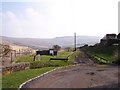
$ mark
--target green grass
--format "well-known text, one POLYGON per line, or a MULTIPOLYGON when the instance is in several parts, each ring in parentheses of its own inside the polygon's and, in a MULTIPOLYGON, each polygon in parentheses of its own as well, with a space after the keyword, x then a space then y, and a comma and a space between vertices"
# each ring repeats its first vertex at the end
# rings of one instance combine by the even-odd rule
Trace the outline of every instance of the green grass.
MULTIPOLYGON (((21 62, 30 62, 31 64, 30 68, 34 69, 35 68, 51 67, 57 67, 64 66, 68 65, 73 64, 73 59, 75 55, 71 55, 72 54, 74 53, 72 52, 68 52, 64 51, 62 52, 58 52, 58 55, 56 56, 42 55, 40 56, 40 60, 38 61, 33 61, 34 56, 33 55, 29 56, 26 56, 18 57, 16 61, 15 60, 16 63, 21 62), (69 60, 66 62, 59 60, 54 60, 50 61, 50 58, 67 58, 70 54, 71 56, 70 55, 69 60)), ((76 53, 77 55, 77 52, 76 53)))
POLYGON ((2 75, 0 73, 0 90, 2 89, 2 75))
POLYGON ((40 61, 36 61, 32 62, 30 68, 34 69, 35 68, 49 67, 57 67, 66 66, 72 64, 73 64, 74 60, 73 62, 73 59, 75 55, 71 55, 72 54, 74 53, 72 52, 59 52, 57 56, 55 57, 53 58, 57 58, 56 57, 59 58, 66 58, 70 55, 72 56, 69 57, 67 62, 66 62, 59 60, 51 60, 50 62, 50 58, 54 56, 49 56, 43 55, 41 56, 41 60, 40 61))
POLYGON ((59 52, 57 57, 65 58, 66 57, 70 55, 71 54, 73 53, 71 52, 59 52))
MULTIPOLYGON (((22 56, 17 58, 15 62, 17 63, 20 62, 33 62, 34 55, 29 55, 31 56, 22 56)), ((57 57, 61 58, 65 58, 71 54, 72 54, 72 52, 68 52, 62 51, 64 52, 58 52, 58 53, 57 57)), ((49 61, 51 57, 52 58, 54 56, 45 55, 41 55, 40 58, 41 62, 42 60, 46 61, 49 61)))
POLYGON ((53 61, 55 60, 51 61, 49 59, 54 56, 49 56, 43 55, 41 56, 41 60, 39 61, 33 61, 35 62, 31 61, 33 60, 33 55, 29 56, 25 56, 17 58, 16 62, 31 62, 31 64, 34 63, 36 65, 34 66, 38 68, 37 69, 30 69, 22 71, 16 72, 11 73, 13 74, 6 75, 2 77, 2 85, 4 89, 5 90, 5 88, 18 88, 20 84, 30 79, 40 75, 41 74, 53 69, 56 67, 61 67, 62 65, 62 67, 73 64, 74 61, 72 60, 74 59, 76 55, 80 53, 80 51, 78 51, 74 53, 72 52, 59 52, 57 57, 64 58, 65 58, 69 55, 72 55, 68 58, 70 59, 66 62, 58 60, 59 61, 53 61), (38 67, 37 66, 38 64, 38 67))
POLYGON ((34 57, 35 56, 32 55, 28 56, 23 56, 17 57, 16 61, 15 62, 15 63, 22 62, 32 62, 34 57))
POLYGON ((113 55, 107 54, 95 54, 106 59, 110 62, 112 62, 114 58, 113 55))
POLYGON ((20 84, 21 84, 26 81, 30 79, 40 75, 50 70, 54 69, 54 67, 47 67, 43 68, 35 69, 30 69, 18 72, 15 72, 11 74, 3 76, 2 79, 2 88, 18 88, 20 84))
POLYGON ((92 58, 95 63, 101 64, 105 64, 109 63, 109 60, 103 59, 98 56, 94 55, 92 55, 92 58))
POLYGON ((85 50, 90 56, 93 56, 91 57, 95 60, 94 61, 98 63, 103 63, 101 62, 105 63, 110 64, 114 61, 115 61, 115 52, 118 48, 118 47, 113 45, 111 46, 103 46, 99 45, 99 46, 90 47, 86 47, 85 50), (93 55, 96 55, 102 58, 107 59, 105 60, 101 59, 93 55), (94 58, 95 58, 96 59, 94 59, 94 58), (95 61, 96 60, 98 61, 95 61))

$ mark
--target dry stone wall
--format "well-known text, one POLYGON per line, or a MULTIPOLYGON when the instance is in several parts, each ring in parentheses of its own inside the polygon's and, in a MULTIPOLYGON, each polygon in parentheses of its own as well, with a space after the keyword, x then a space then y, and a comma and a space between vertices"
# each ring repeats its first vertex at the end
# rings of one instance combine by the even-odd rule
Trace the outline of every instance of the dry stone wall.
POLYGON ((30 63, 28 62, 24 62, 26 63, 18 63, 5 66, 2 67, 2 73, 3 75, 10 74, 10 73, 19 71, 29 69, 30 65, 30 63))

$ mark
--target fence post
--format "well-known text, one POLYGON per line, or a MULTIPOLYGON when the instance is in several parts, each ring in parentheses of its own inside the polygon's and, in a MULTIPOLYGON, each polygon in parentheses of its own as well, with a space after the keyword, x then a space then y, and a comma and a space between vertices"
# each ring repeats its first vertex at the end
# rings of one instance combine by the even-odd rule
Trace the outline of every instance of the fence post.
POLYGON ((16 50, 14 51, 15 55, 15 59, 16 57, 16 50))
POLYGON ((11 53, 11 64, 12 62, 12 51, 11 53))

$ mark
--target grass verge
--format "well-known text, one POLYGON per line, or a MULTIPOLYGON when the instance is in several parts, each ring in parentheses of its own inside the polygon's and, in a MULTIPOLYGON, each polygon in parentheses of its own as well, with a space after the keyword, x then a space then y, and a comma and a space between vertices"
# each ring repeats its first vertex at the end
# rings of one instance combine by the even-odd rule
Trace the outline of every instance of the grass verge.
POLYGON ((10 88, 18 88, 20 84, 21 84, 26 81, 30 79, 40 75, 44 73, 53 69, 55 68, 53 67, 43 67, 45 68, 31 69, 30 69, 18 72, 13 72, 12 74, 3 76, 2 79, 2 87, 3 89, 1 90, 6 90, 10 88))
POLYGON ((37 61, 33 62, 32 59, 33 61, 33 56, 28 56, 20 57, 15 61, 18 62, 31 62, 36 63, 33 68, 36 68, 37 64, 38 65, 37 69, 30 69, 22 71, 16 72, 11 73, 13 74, 6 75, 2 77, 2 87, 3 89, 1 90, 8 90, 10 88, 18 88, 20 84, 21 84, 30 79, 40 75, 46 72, 55 68, 55 67, 59 67, 64 66, 62 67, 70 65, 74 63, 73 59, 74 59, 76 55, 80 53, 80 51, 78 51, 74 53, 72 52, 59 52, 57 57, 59 57, 63 58, 69 56, 71 53, 72 55, 68 58, 70 59, 66 62, 62 61, 49 61, 50 58, 54 56, 47 56, 45 55, 41 56, 41 60, 39 61, 37 61))

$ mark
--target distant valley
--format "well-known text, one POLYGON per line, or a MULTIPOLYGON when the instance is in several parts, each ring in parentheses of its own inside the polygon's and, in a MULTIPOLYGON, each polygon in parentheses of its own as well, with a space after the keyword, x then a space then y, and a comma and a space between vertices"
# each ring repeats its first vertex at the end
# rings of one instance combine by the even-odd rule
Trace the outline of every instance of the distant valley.
MULTIPOLYGON (((10 37, 0 36, 0 41, 1 39, 0 43, 8 44, 17 45, 26 46, 37 49, 44 48, 52 48, 53 45, 60 45, 62 47, 73 47, 74 45, 74 38, 73 36, 69 36, 59 37, 48 39, 33 38, 16 38, 10 37)), ((90 45, 97 43, 99 43, 101 38, 102 37, 90 36, 77 36, 77 46, 81 46, 85 44, 90 44, 88 45, 92 44, 90 45)))

